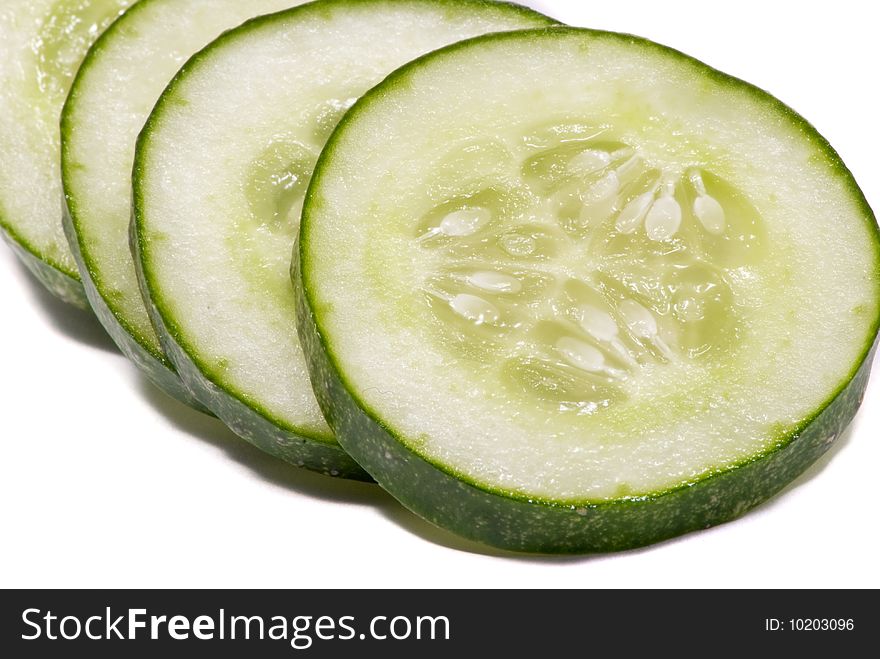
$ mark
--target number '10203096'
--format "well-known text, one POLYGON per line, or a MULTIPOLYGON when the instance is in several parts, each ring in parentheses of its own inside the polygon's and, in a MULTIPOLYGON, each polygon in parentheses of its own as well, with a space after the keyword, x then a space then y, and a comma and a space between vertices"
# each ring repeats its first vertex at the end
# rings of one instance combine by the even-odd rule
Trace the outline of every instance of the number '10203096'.
POLYGON ((767 618, 765 621, 765 631, 850 631, 854 630, 854 619, 850 618, 829 619, 823 618, 792 618, 786 621, 775 618, 767 618))

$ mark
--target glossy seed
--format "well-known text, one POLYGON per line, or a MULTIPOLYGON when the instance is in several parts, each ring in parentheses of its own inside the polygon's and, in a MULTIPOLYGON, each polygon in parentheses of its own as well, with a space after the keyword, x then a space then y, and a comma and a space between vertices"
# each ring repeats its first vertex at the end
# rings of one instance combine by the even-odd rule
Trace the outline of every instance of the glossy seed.
POLYGON ((461 294, 454 297, 449 304, 453 311, 464 318, 478 325, 495 325, 499 323, 501 316, 499 309, 496 306, 480 297, 468 294, 461 294))
POLYGON ((608 167, 612 161, 612 156, 608 152, 594 149, 589 149, 580 153, 569 161, 568 168, 569 172, 575 174, 591 174, 602 170, 608 167))
POLYGON ((620 191, 620 180, 616 172, 611 171, 590 186, 586 192, 582 195, 582 201, 588 206, 600 204, 616 197, 620 191))
POLYGON ((605 358, 601 351, 594 347, 582 341, 569 337, 562 337, 556 343, 556 349, 570 364, 582 370, 593 373, 599 373, 604 371, 606 367, 605 358))
POLYGON ((508 294, 515 294, 522 291, 522 282, 515 277, 502 273, 486 271, 482 271, 471 274, 468 280, 471 286, 488 292, 508 294))
POLYGON ((726 229, 726 217, 724 209, 716 199, 708 195, 703 195, 698 197, 694 201, 694 213, 697 218, 705 229, 710 233, 717 236, 722 235, 726 229))
POLYGON ((601 341, 612 341, 618 337, 619 333, 619 329, 616 322, 610 314, 602 310, 592 306, 585 306, 581 308, 581 327, 594 338, 601 341))
POLYGON ((648 213, 645 222, 645 226, 648 237, 655 242, 661 242, 669 240, 675 236, 680 228, 682 220, 682 208, 673 196, 664 196, 656 201, 648 213))
POLYGON ((652 339, 658 335, 659 331, 657 321, 653 314, 646 308, 637 302, 630 300, 625 300, 619 307, 620 313, 632 334, 638 338, 647 339, 652 339))
POLYGON ((444 217, 440 224, 439 229, 442 234, 451 237, 467 237, 475 234, 490 222, 492 218, 492 214, 489 210, 482 208, 470 208, 455 211, 444 217))

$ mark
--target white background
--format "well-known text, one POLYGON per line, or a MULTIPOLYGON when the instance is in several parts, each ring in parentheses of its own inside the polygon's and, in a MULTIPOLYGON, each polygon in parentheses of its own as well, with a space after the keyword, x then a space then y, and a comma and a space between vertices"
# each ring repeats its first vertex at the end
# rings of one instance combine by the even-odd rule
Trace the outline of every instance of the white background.
MULTIPOLYGON (((185 408, 152 388, 117 352, 94 318, 55 301, 29 277, 4 245, 0 249, 0 401, 0 587, 750 587, 879 587, 878 476, 880 469, 880 382, 874 380, 853 428, 825 458, 777 498, 738 521, 638 551, 597 557, 537 558, 502 555, 458 539, 415 518, 375 486, 338 481, 287 467, 251 448, 213 420, 185 408)), ((655 2, 548 0, 531 4, 570 23, 639 34, 673 46, 770 91, 805 115, 839 150, 875 208, 880 207, 877 65, 880 59, 873 2, 655 2)))

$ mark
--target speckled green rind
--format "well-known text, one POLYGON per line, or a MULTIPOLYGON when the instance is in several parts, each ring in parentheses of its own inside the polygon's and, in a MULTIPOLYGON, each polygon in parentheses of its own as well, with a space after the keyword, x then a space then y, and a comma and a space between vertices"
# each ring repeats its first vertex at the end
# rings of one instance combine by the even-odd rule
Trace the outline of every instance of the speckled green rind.
POLYGON ((144 273, 141 246, 136 233, 136 225, 133 221, 130 227, 131 244, 138 280, 151 321, 157 331, 163 350, 177 367, 180 380, 200 405, 210 410, 234 432, 263 451, 294 465, 331 476, 371 482, 373 478, 336 443, 335 439, 308 435, 282 426, 269 420, 255 409, 235 395, 226 391, 208 378, 177 341, 165 323, 161 314, 149 295, 144 273))
MULTIPOLYGON (((788 435, 780 437, 767 450, 729 467, 707 473, 673 488, 642 496, 599 502, 563 503, 533 499, 488 488, 461 478, 440 464, 433 464, 409 449, 397 433, 364 404, 348 384, 327 338, 322 333, 303 273, 308 254, 307 232, 311 205, 325 169, 333 159, 337 138, 355 117, 424 62, 444 53, 489 40, 544 34, 546 29, 499 35, 489 35, 452 45, 404 66, 364 96, 343 118, 324 150, 307 193, 299 241, 291 271, 296 298, 298 329, 318 402, 341 445, 394 497, 425 520, 477 542, 511 551, 549 554, 604 553, 641 547, 736 519, 781 491, 828 450, 853 420, 862 402, 878 344, 879 318, 874 318, 864 350, 827 401, 788 435)), ((763 90, 713 69, 680 52, 631 35, 615 35, 700 64, 708 75, 762 97, 812 137, 849 186, 870 224, 873 237, 871 250, 880 251, 880 228, 866 199, 836 151, 804 118, 763 90)), ((592 30, 560 27, 553 30, 562 35, 572 31, 614 35, 592 30)))
POLYGON ((85 263, 69 212, 65 203, 63 211, 63 227, 75 260, 83 276, 81 287, 87 299, 86 305, 90 306, 107 332, 125 356, 137 366, 153 384, 170 396, 204 413, 211 414, 185 387, 168 360, 158 358, 139 343, 121 325, 96 288, 85 263))
POLYGON ((0 228, 0 234, 23 264, 45 288, 58 298, 65 302, 85 310, 89 309, 89 303, 82 282, 45 261, 26 249, 17 238, 4 228, 0 228))
MULTIPOLYGON (((504 496, 460 480, 413 453, 380 421, 360 407, 329 356, 303 288, 301 276, 294 276, 298 315, 298 326, 318 402, 342 446, 388 491, 406 507, 433 524, 480 543, 511 551, 550 554, 611 552, 640 547, 733 520, 773 496, 803 472, 831 447, 855 416, 864 395, 874 355, 874 349, 865 358, 852 380, 815 418, 767 452, 741 464, 661 494, 581 506, 565 506, 504 496)), ((294 274, 300 265, 297 257, 294 274)))

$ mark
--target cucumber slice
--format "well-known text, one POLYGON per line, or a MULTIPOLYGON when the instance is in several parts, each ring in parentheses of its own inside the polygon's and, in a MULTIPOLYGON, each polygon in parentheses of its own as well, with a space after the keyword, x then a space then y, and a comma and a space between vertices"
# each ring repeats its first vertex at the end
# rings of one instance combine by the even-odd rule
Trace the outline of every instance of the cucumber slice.
POLYGON ((94 40, 133 0, 4 0, 0 13, 0 232, 26 266, 42 284, 62 300, 84 308, 88 306, 77 269, 62 231, 60 206, 61 188, 58 171, 59 151, 59 116, 71 81, 84 55, 94 40))
POLYGON ((160 389, 193 406, 202 407, 183 385, 161 347, 140 294, 128 238, 131 213, 131 174, 137 136, 162 92, 185 61, 225 31, 254 16, 278 11, 301 3, 294 0, 141 0, 107 29, 88 52, 73 83, 62 114, 62 179, 67 209, 64 226, 92 308, 117 345, 160 389))
POLYGON ((490 31, 551 24, 549 19, 519 6, 471 0, 324 0, 250 22, 226 34, 190 61, 163 94, 139 139, 134 172, 134 245, 143 291, 165 349, 186 384, 203 403, 242 437, 293 463, 333 475, 368 477, 336 442, 316 403, 295 329, 295 312, 289 268, 304 190, 317 157, 335 123, 356 98, 394 68, 436 47, 490 31))
POLYGON ((533 552, 599 552, 640 546, 732 519, 778 492, 828 448, 854 416, 866 385, 878 323, 878 228, 867 202, 836 153, 806 121, 771 96, 675 51, 632 36, 559 28, 484 37, 435 53, 397 71, 350 110, 323 153, 306 198, 296 273, 300 331, 318 398, 342 446, 402 503, 435 524, 496 547, 533 552))

